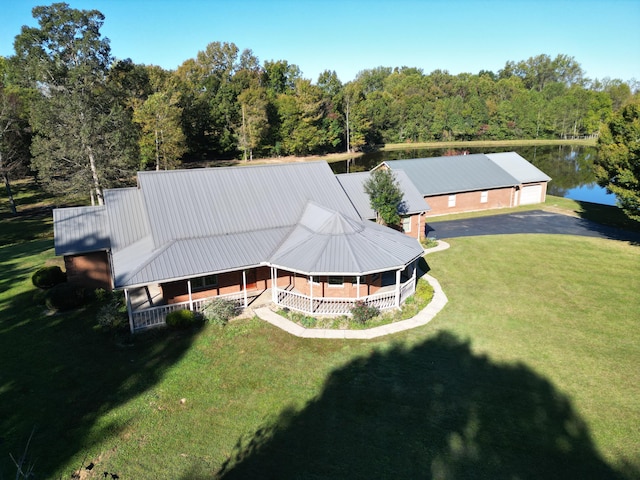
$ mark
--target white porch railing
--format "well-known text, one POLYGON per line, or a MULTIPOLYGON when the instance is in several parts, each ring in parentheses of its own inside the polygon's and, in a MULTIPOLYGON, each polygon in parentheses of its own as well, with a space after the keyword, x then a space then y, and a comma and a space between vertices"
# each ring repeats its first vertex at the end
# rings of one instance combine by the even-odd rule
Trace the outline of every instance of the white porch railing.
MULTIPOLYGON (((244 307, 244 292, 235 293, 198 299, 195 299, 191 302, 188 301, 153 307, 141 310, 135 310, 131 312, 133 329, 134 333, 148 328, 164 325, 166 322, 166 316, 173 311, 185 309, 191 309, 198 312, 202 311, 207 303, 212 300, 218 298, 235 301, 239 307, 244 307)), ((247 301, 250 303, 263 292, 260 291, 247 293, 247 301)))
MULTIPOLYGON (((317 315, 347 315, 359 300, 382 311, 396 307, 396 289, 358 298, 310 297, 299 293, 277 288, 275 297, 277 305, 310 314, 317 315)), ((400 305, 411 295, 415 292, 415 279, 411 278, 405 283, 400 285, 400 305)))

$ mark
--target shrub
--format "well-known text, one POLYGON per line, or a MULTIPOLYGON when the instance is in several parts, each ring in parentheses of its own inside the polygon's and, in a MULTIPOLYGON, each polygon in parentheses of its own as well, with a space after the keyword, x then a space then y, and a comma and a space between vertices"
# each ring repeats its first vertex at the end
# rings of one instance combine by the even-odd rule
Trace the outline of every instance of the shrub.
MULTIPOLYGON (((113 294, 106 300, 102 300, 104 303, 99 310, 96 317, 98 324, 102 329, 115 331, 126 330, 128 327, 128 318, 123 296, 113 294)), ((98 300, 100 301, 101 295, 97 290, 95 293, 98 300)))
POLYGON ((235 301, 219 298, 210 300, 203 309, 203 314, 208 321, 216 325, 225 326, 231 318, 235 317, 239 312, 235 301))
POLYGON ((66 282, 66 275, 59 266, 50 266, 46 267, 43 267, 37 270, 32 276, 32 282, 35 287, 42 289, 49 289, 59 284, 66 282))
POLYGON ((85 304, 88 298, 86 291, 83 287, 77 285, 66 283, 60 283, 49 289, 45 298, 45 303, 48 309, 61 311, 70 310, 81 306, 85 304))
POLYGON ((362 325, 376 316, 380 313, 378 308, 368 305, 362 301, 357 301, 350 311, 352 317, 355 322, 362 325))
POLYGON ((200 322, 201 320, 201 316, 195 312, 187 309, 181 309, 169 313, 166 318, 166 323, 170 328, 181 329, 188 328, 200 322))

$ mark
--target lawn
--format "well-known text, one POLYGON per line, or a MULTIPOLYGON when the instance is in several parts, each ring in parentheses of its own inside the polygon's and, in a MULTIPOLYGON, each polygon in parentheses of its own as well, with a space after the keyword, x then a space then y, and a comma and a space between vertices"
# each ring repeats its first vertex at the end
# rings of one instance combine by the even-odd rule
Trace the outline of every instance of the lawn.
POLYGON ((157 332, 132 338, 101 333, 93 327, 93 309, 49 317, 33 301, 30 272, 53 257, 50 239, 0 247, 0 476, 15 476, 9 454, 19 455, 33 430, 29 453, 39 478, 66 478, 83 465, 96 464, 83 478, 103 478, 103 472, 117 473, 122 478, 247 478, 632 478, 640 472, 638 455, 640 412, 640 334, 637 323, 640 300, 640 247, 613 241, 560 236, 523 235, 453 239, 449 250, 428 256, 428 264, 449 297, 449 304, 428 326, 377 341, 300 340, 255 319, 180 333, 157 332))

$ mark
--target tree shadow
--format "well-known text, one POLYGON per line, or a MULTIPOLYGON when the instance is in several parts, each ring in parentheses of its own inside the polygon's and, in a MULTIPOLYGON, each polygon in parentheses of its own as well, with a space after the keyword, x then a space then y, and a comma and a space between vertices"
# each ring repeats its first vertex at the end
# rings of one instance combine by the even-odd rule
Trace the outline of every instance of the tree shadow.
MULTIPOLYGON (((0 297, 0 438, 0 477, 15 475, 16 470, 9 456, 19 457, 25 449, 30 433, 34 432, 29 448, 27 462, 35 464, 35 478, 51 478, 81 452, 106 439, 119 435, 127 426, 127 421, 109 422, 106 413, 151 389, 188 350, 197 334, 197 330, 174 332, 159 330, 134 336, 124 333, 105 333, 96 329, 96 305, 53 315, 46 313, 45 307, 34 302, 35 288, 20 287, 15 295, 0 297)), ((48 241, 8 247, 0 252, 0 265, 7 266, 14 255, 37 253, 37 249, 52 243, 48 241)), ((2 272, 3 285, 9 287, 12 282, 26 282, 32 272, 27 272, 17 263, 11 270, 2 272)), ((62 478, 70 478, 71 470, 62 478)))
POLYGON ((321 394, 299 411, 289 407, 249 437, 238 440, 234 451, 216 474, 200 471, 196 464, 184 478, 253 479, 302 478, 396 479, 401 478, 574 479, 614 479, 623 477, 604 461, 594 446, 587 426, 573 407, 569 398, 525 365, 502 365, 472 351, 469 343, 444 332, 412 348, 400 346, 357 359, 333 372, 328 378, 321 394))

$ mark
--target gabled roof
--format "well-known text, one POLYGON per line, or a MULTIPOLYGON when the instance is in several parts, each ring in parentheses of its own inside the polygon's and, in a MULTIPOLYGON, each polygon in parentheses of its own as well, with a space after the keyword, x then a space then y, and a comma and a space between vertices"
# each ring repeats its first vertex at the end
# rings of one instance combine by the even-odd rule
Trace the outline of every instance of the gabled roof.
MULTIPOLYGON (((376 219, 376 212, 371 208, 370 199, 364 189, 364 184, 370 177, 370 172, 356 172, 358 173, 343 174, 335 175, 339 182, 361 217, 367 219, 376 219)), ((403 200, 405 209, 403 214, 417 214, 431 209, 425 201, 423 197, 403 170, 394 170, 395 175, 399 185, 404 194, 403 200)))
POLYGON ((105 190, 105 206, 61 209, 55 214, 56 245, 60 244, 59 255, 71 252, 70 244, 86 251, 110 248, 115 287, 130 287, 264 265, 275 265, 295 271, 310 273, 360 274, 402 267, 422 254, 422 248, 416 240, 392 230, 362 219, 326 162, 302 163, 138 173, 138 188, 105 190))
POLYGON ((138 174, 138 182, 148 214, 151 232, 156 248, 172 240, 261 230, 293 225, 301 215, 308 201, 314 201, 349 216, 358 215, 335 180, 335 176, 326 162, 301 163, 166 171, 160 172, 142 172, 138 174))
POLYGON ((109 232, 105 206, 86 206, 55 209, 53 210, 54 228, 54 246, 56 255, 69 255, 87 252, 106 250, 110 248, 109 232))
POLYGON ((488 158, 516 179, 521 183, 544 182, 552 180, 551 178, 521 156, 515 152, 498 153, 486 154, 488 158))
POLYGON ((387 161, 383 163, 394 171, 403 170, 412 181, 420 193, 425 196, 508 187, 521 184, 520 182, 484 154, 465 155, 387 161))

